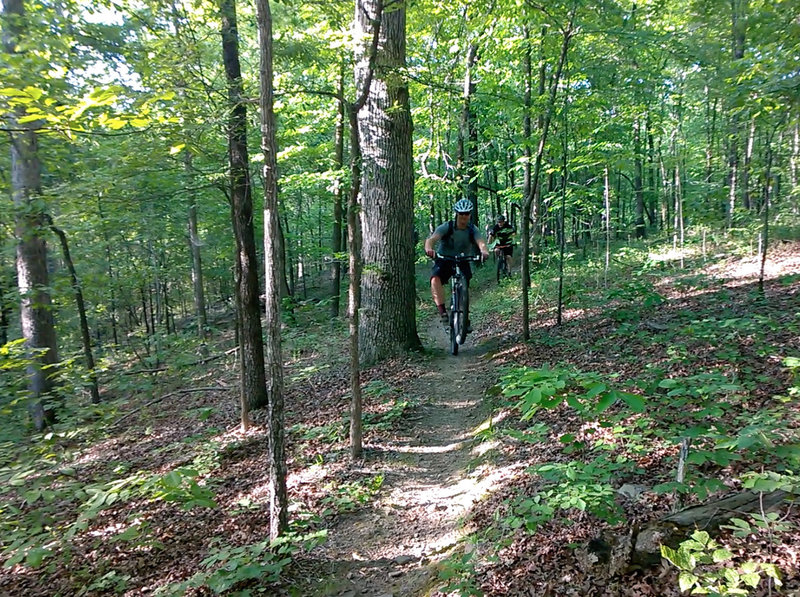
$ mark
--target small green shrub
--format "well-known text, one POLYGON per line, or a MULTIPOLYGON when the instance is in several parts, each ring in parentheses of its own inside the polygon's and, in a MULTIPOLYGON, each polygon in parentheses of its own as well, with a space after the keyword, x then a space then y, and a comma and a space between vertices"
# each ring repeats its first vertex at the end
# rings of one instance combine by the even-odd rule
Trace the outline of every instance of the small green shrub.
POLYGON ((188 590, 206 588, 217 595, 234 589, 238 586, 242 587, 256 580, 261 587, 278 582, 284 570, 293 560, 293 556, 302 550, 309 550, 324 542, 328 536, 325 530, 301 536, 294 534, 287 534, 272 541, 264 541, 242 546, 233 546, 225 544, 220 540, 211 548, 209 554, 200 564, 202 570, 183 582, 172 583, 157 590, 156 594, 162 597, 183 596, 188 590))
POLYGON ((593 418, 609 408, 618 401, 625 403, 633 412, 643 412, 645 407, 644 399, 640 396, 619 390, 611 386, 598 374, 565 369, 551 369, 547 366, 537 369, 526 367, 515 367, 507 371, 501 378, 502 394, 508 398, 518 399, 514 406, 520 413, 522 420, 529 420, 540 408, 552 409, 565 402, 585 418, 593 418))
POLYGON ((326 485, 325 490, 327 495, 322 501, 324 508, 321 516, 329 516, 343 512, 353 511, 365 504, 377 494, 382 486, 384 479, 383 475, 376 475, 370 478, 360 481, 337 484, 332 482, 326 485))
POLYGON ((484 594, 480 589, 474 580, 476 576, 474 558, 475 554, 474 550, 469 552, 460 554, 449 557, 442 562, 438 579, 446 583, 438 589, 448 595, 453 594, 463 597, 482 597, 484 594))
POLYGON ((661 555, 680 571, 678 582, 681 591, 689 591, 693 594, 701 594, 722 597, 747 595, 758 586, 762 579, 762 574, 777 586, 782 586, 776 565, 759 562, 748 561, 736 566, 722 565, 732 560, 733 554, 711 538, 707 532, 698 530, 693 533, 689 539, 681 543, 677 551, 665 545, 661 545, 661 555))

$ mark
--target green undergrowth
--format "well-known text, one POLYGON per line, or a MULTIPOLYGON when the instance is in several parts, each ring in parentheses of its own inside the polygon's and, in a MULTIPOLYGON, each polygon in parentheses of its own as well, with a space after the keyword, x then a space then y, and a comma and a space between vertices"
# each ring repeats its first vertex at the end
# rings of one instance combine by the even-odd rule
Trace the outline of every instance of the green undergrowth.
MULTIPOLYGON (((615 252, 608 277, 596 276, 600 262, 595 260, 590 268, 577 268, 578 254, 564 270, 567 304, 582 310, 597 321, 603 335, 547 331, 533 334, 534 353, 553 364, 505 366, 489 399, 498 413, 508 413, 501 424, 481 432, 481 439, 497 441, 529 457, 524 479, 508 491, 490 526, 472 537, 482 545, 479 559, 474 552, 449 559, 442 577, 448 589, 478 595, 478 576, 521 531, 532 536, 551 524, 572 525, 578 519, 614 526, 626 525, 627 515, 617 490, 622 482, 641 484, 674 504, 701 502, 721 493, 745 489, 767 492, 779 489, 800 495, 797 474, 800 469, 800 415, 794 405, 800 396, 800 355, 790 339, 800 335, 800 321, 795 314, 771 310, 755 291, 727 289, 709 275, 679 266, 677 261, 636 248, 615 252), (582 357, 589 350, 599 357, 610 354, 616 367, 588 370, 582 357), (671 288, 700 298, 669 299, 671 288), (679 463, 685 474, 676 475, 679 463)), ((680 571, 680 588, 697 594, 744 595, 762 582, 778 586, 780 570, 762 554, 732 556, 704 535, 688 537, 681 547, 662 555, 680 571)), ((754 550, 766 536, 776 541, 797 531, 793 524, 774 514, 737 516, 727 530, 739 538, 751 538, 754 550)), ((484 293, 480 308, 511 316, 520 294, 513 287, 484 293)), ((555 270, 533 271, 533 297, 537 281, 551 292, 555 270)), ((711 253, 694 253, 692 266, 711 259, 711 253)), ((796 283, 796 276, 789 274, 777 281, 784 286, 796 283)))

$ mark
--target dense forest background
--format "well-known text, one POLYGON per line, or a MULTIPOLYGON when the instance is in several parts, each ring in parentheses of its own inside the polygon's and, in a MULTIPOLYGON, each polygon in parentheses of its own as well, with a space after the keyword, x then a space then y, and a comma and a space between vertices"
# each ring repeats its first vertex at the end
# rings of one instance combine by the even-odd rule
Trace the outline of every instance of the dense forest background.
MULTIPOLYGON (((566 1, 541 4, 530 0, 307 2, 96 2, 3 0, 0 76, 0 371, 3 445, 38 445, 57 424, 80 430, 77 419, 110 417, 112 400, 133 395, 156 397, 157 376, 179 357, 193 363, 215 362, 220 337, 241 349, 241 386, 272 384, 262 398, 242 389, 238 404, 242 411, 267 405, 274 434, 269 438, 272 496, 284 506, 269 522, 286 528, 285 479, 281 418, 281 330, 291 352, 320 320, 308 321, 309 309, 340 323, 363 290, 363 309, 350 313, 350 334, 333 327, 330 333, 364 340, 351 346, 366 367, 408 348, 419 348, 417 311, 426 308, 427 289, 414 287, 414 267, 425 263, 420 241, 449 216, 453 202, 466 196, 475 204, 474 220, 483 231, 504 213, 519 232, 518 276, 508 322, 525 342, 542 303, 541 289, 573 267, 591 267, 596 285, 609 286, 631 253, 649 242, 671 247, 673 261, 746 246, 760 261, 760 293, 771 240, 796 240, 800 213, 800 5, 789 0, 566 1), (249 350, 262 336, 246 315, 258 299, 266 313, 265 354, 249 350), (266 382, 249 375, 251 361, 267 361, 266 382), (398 277, 380 268, 395 263, 398 277)), ((41 535, 11 539, 2 546, 14 566, 42 546, 41 535)), ((579 300, 582 287, 558 284, 558 308, 579 300)), ((645 286, 628 287, 649 310, 661 303, 645 286)), ((4 478, 20 480, 17 454, 4 456, 4 478)), ((41 493, 2 523, 14 530, 41 493)))
MULTIPOLYGON (((558 3, 546 6, 523 2, 454 4, 416 1, 407 5, 406 64, 394 73, 407 81, 413 122, 414 228, 420 237, 448 217, 450 205, 460 196, 475 197, 482 226, 504 211, 520 229, 520 212, 530 200, 533 245, 553 243, 562 218, 566 237, 574 247, 603 242, 606 232, 614 238, 673 235, 679 244, 686 233, 734 233, 757 224, 771 202, 770 225, 789 225, 798 214, 798 13, 793 2, 735 2, 558 3)), ((202 276, 204 299, 210 307, 232 301, 233 287, 227 150, 228 98, 221 56, 219 8, 212 4, 32 4, 26 7, 24 32, 14 53, 5 53, 2 90, 6 113, 18 112, 18 123, 35 127, 41 174, 34 205, 67 235, 95 344, 158 351, 154 338, 197 317, 191 276, 202 276), (198 248, 200 260, 193 271, 192 246, 198 248)), ((275 104, 286 293, 300 301, 328 285, 332 260, 341 260, 342 211, 336 195, 349 186, 348 147, 337 97, 353 97, 352 2, 296 3, 274 4, 275 104)), ((259 188, 258 62, 254 7, 245 3, 238 7, 244 96, 248 107, 253 188, 259 188)), ((14 210, 9 202, 12 185, 8 146, 0 155, 7 206, 3 211, 3 341, 20 337, 14 265, 14 210)), ((48 254, 52 294, 58 314, 59 340, 68 354, 80 345, 70 278, 56 238, 51 236, 48 254)), ((253 223, 260 233, 262 211, 256 208, 253 223)))

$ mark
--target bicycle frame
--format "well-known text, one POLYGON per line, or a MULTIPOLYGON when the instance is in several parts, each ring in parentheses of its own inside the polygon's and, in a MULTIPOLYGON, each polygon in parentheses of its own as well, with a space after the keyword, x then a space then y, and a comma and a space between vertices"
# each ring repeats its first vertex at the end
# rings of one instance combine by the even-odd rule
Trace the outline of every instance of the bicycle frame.
POLYGON ((497 282, 500 283, 503 277, 510 276, 510 271, 507 264, 505 255, 502 250, 512 246, 510 243, 505 245, 495 245, 494 249, 497 261, 497 282))
POLYGON ((454 263, 454 273, 450 281, 451 293, 450 302, 451 306, 450 313, 450 349, 453 356, 458 354, 459 345, 463 344, 467 335, 467 325, 469 304, 468 287, 465 276, 461 269, 461 264, 472 261, 479 261, 481 257, 467 256, 462 255, 454 257, 444 256, 437 253, 436 258, 454 263))

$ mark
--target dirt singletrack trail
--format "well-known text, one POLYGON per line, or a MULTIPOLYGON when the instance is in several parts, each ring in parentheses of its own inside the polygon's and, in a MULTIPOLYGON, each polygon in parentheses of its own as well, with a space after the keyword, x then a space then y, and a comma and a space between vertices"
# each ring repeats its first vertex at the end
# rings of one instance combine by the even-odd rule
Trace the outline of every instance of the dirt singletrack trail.
POLYGON ((491 485, 495 473, 481 464, 479 447, 474 434, 490 413, 482 404, 486 389, 494 382, 487 345, 471 335, 455 358, 445 351, 447 337, 433 316, 429 325, 419 332, 423 342, 434 354, 427 372, 415 380, 407 393, 421 403, 407 423, 404 435, 383 443, 365 445, 364 469, 384 475, 384 484, 376 500, 360 511, 342 516, 329 531, 328 542, 320 549, 332 575, 313 592, 316 597, 412 597, 432 594, 442 582, 438 577, 441 561, 456 550, 463 550, 464 519, 473 504, 483 496, 491 485))

